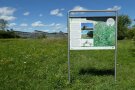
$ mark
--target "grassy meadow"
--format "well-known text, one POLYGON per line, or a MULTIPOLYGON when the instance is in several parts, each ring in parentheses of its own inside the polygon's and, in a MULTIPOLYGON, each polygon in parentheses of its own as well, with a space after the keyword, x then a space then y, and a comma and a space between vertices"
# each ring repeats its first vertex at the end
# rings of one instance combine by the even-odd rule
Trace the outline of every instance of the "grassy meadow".
POLYGON ((0 42, 0 90, 55 90, 109 90, 135 90, 135 46, 132 40, 126 40, 118 41, 118 56, 117 61, 118 59, 117 66, 117 80, 115 83, 114 78, 114 51, 112 50, 107 50, 85 51, 71 51, 71 83, 68 83, 68 78, 67 55, 67 39, 62 39, 57 39, 5 39, 1 39, 0 42))

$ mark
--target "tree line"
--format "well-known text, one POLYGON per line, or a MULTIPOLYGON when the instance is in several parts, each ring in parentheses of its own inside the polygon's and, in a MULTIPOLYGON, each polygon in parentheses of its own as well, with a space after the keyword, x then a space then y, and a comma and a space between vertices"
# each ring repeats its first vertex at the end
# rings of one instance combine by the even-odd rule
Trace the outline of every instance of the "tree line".
MULTIPOLYGON (((135 25, 131 26, 132 22, 131 18, 127 15, 119 15, 118 18, 118 32, 117 30, 118 34, 117 32, 118 36, 117 34, 118 38, 117 36, 118 40, 128 39, 132 39, 135 40, 135 25)), ((0 38, 19 38, 19 36, 15 34, 13 29, 8 30, 7 28, 8 24, 8 21, 4 20, 5 19, 0 19, 0 38)))
POLYGON ((8 30, 10 29, 7 29, 8 23, 9 22, 3 19, 0 19, 0 38, 19 38, 19 36, 15 34, 14 30, 12 29, 8 30))
POLYGON ((127 15, 122 15, 118 16, 118 40, 129 39, 134 39, 135 41, 135 25, 132 25, 131 27, 132 21, 132 19, 127 15))

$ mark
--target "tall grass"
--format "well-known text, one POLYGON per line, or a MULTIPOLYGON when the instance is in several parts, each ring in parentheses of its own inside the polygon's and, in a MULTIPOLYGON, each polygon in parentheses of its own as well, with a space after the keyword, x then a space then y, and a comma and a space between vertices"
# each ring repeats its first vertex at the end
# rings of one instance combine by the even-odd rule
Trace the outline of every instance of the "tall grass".
POLYGON ((132 41, 128 40, 118 41, 118 47, 117 78, 117 82, 114 81, 114 52, 113 50, 109 50, 83 51, 71 51, 71 81, 70 85, 68 82, 67 51, 67 39, 62 39, 57 39, 14 39, 0 40, 0 90, 49 90, 58 89, 58 90, 62 89, 79 90, 83 89, 94 90, 134 90, 135 88, 135 46, 134 46, 132 41))

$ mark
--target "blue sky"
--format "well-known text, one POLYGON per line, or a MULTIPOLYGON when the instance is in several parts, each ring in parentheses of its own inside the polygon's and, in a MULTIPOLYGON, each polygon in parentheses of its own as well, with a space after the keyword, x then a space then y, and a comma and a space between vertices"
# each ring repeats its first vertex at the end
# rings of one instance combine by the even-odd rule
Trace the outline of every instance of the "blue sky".
POLYGON ((81 23, 81 29, 84 25, 85 26, 89 28, 93 28, 93 23, 81 23))
POLYGON ((67 25, 67 11, 72 10, 104 10, 108 9, 111 10, 111 9, 115 10, 119 10, 119 14, 126 14, 130 16, 132 18, 130 19, 135 19, 134 10, 134 6, 135 0, 0 0, 0 18, 8 20, 9 24, 8 27, 11 28, 12 28, 18 31, 26 31, 31 32, 34 30, 40 30, 50 32, 57 32, 61 31, 66 32, 67 30, 66 23, 67 25))
POLYGON ((81 34, 86 34, 90 31, 88 30, 85 30, 81 31, 81 34))

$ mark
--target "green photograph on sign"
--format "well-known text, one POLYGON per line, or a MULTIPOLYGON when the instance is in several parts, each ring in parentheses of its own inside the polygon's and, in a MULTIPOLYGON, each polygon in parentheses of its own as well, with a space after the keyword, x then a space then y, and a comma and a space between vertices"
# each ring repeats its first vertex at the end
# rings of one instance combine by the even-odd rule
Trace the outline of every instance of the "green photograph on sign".
POLYGON ((92 46, 96 47, 103 46, 101 47, 110 46, 115 46, 115 19, 111 17, 89 17, 91 18, 87 18, 85 19, 89 22, 85 23, 86 22, 81 23, 81 39, 82 47, 94 47, 92 46))
POLYGON ((94 37, 93 35, 94 41, 94 46, 115 46, 115 22, 113 18, 108 18, 106 22, 100 21, 97 22, 94 27, 94 37))

